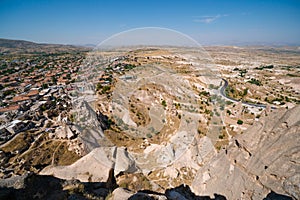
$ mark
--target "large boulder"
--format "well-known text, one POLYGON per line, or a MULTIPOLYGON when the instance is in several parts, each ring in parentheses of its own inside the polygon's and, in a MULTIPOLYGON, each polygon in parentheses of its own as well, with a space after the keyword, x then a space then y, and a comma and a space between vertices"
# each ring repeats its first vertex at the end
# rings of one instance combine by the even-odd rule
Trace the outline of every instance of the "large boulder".
POLYGON ((119 188, 115 189, 112 193, 111 198, 110 196, 109 200, 120 200, 129 199, 133 194, 134 196, 134 192, 131 191, 124 188, 119 188))

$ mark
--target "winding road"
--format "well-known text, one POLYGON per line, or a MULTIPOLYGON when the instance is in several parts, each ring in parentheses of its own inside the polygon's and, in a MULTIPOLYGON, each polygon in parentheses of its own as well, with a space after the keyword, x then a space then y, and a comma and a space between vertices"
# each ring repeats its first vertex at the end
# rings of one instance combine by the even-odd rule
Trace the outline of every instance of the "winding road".
MULTIPOLYGON (((251 103, 243 101, 240 101, 236 99, 226 96, 226 91, 225 93, 227 86, 228 88, 228 81, 226 79, 222 78, 223 82, 224 80, 224 85, 222 85, 222 87, 220 89, 220 94, 226 99, 233 102, 242 102, 243 105, 256 107, 261 108, 265 108, 268 106, 264 104, 259 104, 251 103)), ((276 107, 271 106, 271 109, 276 109, 276 107)))

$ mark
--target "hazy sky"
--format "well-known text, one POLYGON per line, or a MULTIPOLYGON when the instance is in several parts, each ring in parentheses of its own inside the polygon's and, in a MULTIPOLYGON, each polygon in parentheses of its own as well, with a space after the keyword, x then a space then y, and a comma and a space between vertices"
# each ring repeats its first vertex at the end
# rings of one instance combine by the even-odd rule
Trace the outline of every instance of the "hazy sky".
POLYGON ((244 43, 255 44, 259 43, 276 44, 300 44, 300 0, 268 0, 264 1, 252 0, 245 1, 241 0, 232 1, 228 0, 210 0, 178 1, 160 0, 162 1, 150 0, 146 1, 140 0, 135 1, 123 0, 100 1, 85 0, 81 1, 75 0, 35 0, 0 0, 0 38, 21 39, 38 42, 72 44, 97 44, 108 37, 119 32, 134 28, 143 27, 161 27, 173 29, 184 33, 192 37, 196 40, 203 44, 233 44, 244 43))

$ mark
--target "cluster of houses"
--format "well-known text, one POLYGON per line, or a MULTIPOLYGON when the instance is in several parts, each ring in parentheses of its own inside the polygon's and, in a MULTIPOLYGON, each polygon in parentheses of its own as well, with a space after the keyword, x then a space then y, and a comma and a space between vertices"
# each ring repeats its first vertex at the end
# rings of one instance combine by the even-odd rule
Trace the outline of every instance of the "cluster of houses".
POLYGON ((101 84, 102 87, 112 84, 113 74, 117 74, 121 80, 129 80, 136 79, 136 77, 128 75, 125 75, 125 71, 131 70, 132 69, 136 67, 135 65, 129 63, 123 62, 128 58, 124 56, 122 57, 118 57, 113 60, 111 60, 109 65, 100 73, 97 80, 99 84, 101 84))
MULTIPOLYGON (((0 144, 8 140, 16 134, 33 128, 39 125, 39 126, 44 124, 38 121, 42 118, 45 119, 42 112, 46 110, 47 106, 45 106, 49 101, 53 101, 57 102, 65 93, 66 85, 73 81, 75 81, 80 64, 83 58, 78 55, 74 57, 68 55, 64 56, 61 56, 55 59, 42 56, 35 59, 26 59, 26 58, 10 61, 6 61, 5 65, 6 67, 1 67, 0 72, 0 144), (28 119, 32 119, 32 115, 34 115, 36 120, 25 120, 28 119), (27 116, 31 114, 31 118, 27 116)), ((4 61, 1 62, 2 66, 4 61)))
MULTIPOLYGON (((79 66, 84 58, 78 57, 69 57, 63 56, 51 58, 41 56, 37 58, 38 60, 23 58, 25 59, 16 60, 5 63, 6 67, 0 68, 1 73, 0 78, 0 144, 5 142, 18 133, 35 128, 40 128, 45 125, 45 121, 49 118, 46 113, 48 107, 44 105, 55 100, 56 103, 70 92, 76 88, 80 91, 80 83, 74 83, 79 76, 79 66)), ((125 76, 125 71, 132 69, 136 66, 125 62, 126 57, 119 57, 110 60, 108 65, 98 73, 92 83, 94 85, 98 84, 103 87, 112 85, 114 73, 120 75, 120 79, 129 80, 135 77, 125 76)), ((85 69, 81 67, 80 71, 81 75, 85 73, 85 69)), ((90 70, 86 70, 86 74, 90 74, 90 70)), ((72 104, 70 102, 66 104, 72 104)), ((48 126, 47 130, 50 130, 48 126)))
MULTIPOLYGON (((65 99, 67 96, 65 90, 63 86, 50 86, 49 88, 38 91, 38 93, 34 92, 36 95, 28 97, 27 94, 20 98, 18 97, 14 105, 10 106, 11 107, 15 105, 16 109, 2 109, 0 112, 0 123, 1 121, 0 130, 0 144, 5 142, 15 135, 15 134, 35 128, 38 129, 43 128, 47 119, 51 118, 51 115, 46 112, 52 109, 57 109, 61 106, 66 108, 70 103, 67 103, 65 99), (63 105, 58 105, 60 103, 63 105), (63 104, 61 102, 65 102, 63 104)), ((35 89, 31 91, 36 91, 35 89)), ((31 93, 30 91, 27 93, 31 93)))

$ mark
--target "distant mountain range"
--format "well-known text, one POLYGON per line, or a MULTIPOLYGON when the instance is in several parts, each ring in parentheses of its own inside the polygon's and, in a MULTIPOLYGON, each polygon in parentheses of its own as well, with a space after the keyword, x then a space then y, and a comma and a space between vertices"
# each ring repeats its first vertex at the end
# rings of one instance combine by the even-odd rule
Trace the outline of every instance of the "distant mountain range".
POLYGON ((13 54, 32 54, 51 53, 66 52, 81 51, 85 51, 90 50, 90 48, 82 46, 55 44, 35 43, 29 41, 19 40, 1 39, 0 37, 0 55, 13 54))
MULTIPOLYGON (((34 54, 53 53, 72 52, 85 51, 89 51, 96 47, 97 46, 93 44, 77 45, 71 45, 55 44, 41 43, 37 43, 29 41, 21 40, 16 40, 6 39, 0 38, 0 56, 4 55, 23 54, 34 54)), ((245 43, 243 44, 239 43, 238 45, 233 45, 235 46, 229 45, 205 45, 203 46, 207 48, 214 47, 245 47, 258 49, 256 48, 278 48, 282 49, 283 48, 288 50, 297 51, 297 53, 300 49, 300 47, 291 45, 286 45, 278 46, 270 44, 254 45, 250 45, 249 43, 245 43)))

